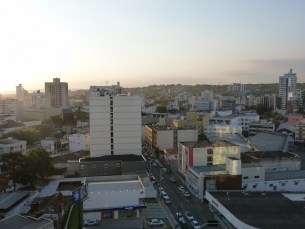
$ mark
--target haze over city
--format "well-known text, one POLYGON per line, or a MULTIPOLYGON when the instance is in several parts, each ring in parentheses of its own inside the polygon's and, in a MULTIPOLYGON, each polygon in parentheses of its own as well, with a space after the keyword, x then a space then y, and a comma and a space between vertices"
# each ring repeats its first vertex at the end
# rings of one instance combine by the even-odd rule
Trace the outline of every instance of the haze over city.
POLYGON ((105 85, 108 80, 110 85, 120 81, 124 87, 146 86, 152 84, 228 84, 233 82, 252 83, 278 83, 278 77, 292 68, 298 75, 298 82, 304 82, 305 69, 304 42, 305 33, 304 26, 305 16, 303 12, 305 5, 304 1, 226 1, 74 1, 6 1, 1 3, 0 12, 0 26, 2 35, 0 39, 0 73, 1 77, 0 92, 15 91, 15 86, 21 83, 29 90, 44 89, 44 83, 58 77, 64 82, 69 82, 69 89, 88 89, 90 85, 105 85))

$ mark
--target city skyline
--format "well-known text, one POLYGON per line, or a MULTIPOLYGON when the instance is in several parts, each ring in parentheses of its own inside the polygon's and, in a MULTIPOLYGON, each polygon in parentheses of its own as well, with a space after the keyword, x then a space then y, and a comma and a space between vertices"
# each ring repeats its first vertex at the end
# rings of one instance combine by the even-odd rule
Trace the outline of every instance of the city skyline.
POLYGON ((0 26, 4 35, 0 39, 0 57, 1 63, 0 74, 3 81, 0 86, 0 93, 13 92, 18 84, 22 84, 25 89, 30 91, 44 88, 44 82, 48 82, 54 78, 61 78, 61 82, 68 82, 70 89, 86 89, 94 85, 114 85, 118 80, 125 87, 139 87, 157 84, 227 84, 240 82, 244 84, 253 83, 278 83, 278 78, 292 68, 298 77, 298 82, 305 82, 305 60, 303 40, 305 35, 302 23, 305 19, 302 10, 305 5, 304 1, 296 1, 292 4, 286 1, 260 1, 250 2, 226 1, 212 2, 196 1, 192 2, 182 1, 156 1, 152 2, 134 1, 85 1, 46 2, 34 1, 1 2, 0 15, 0 26))

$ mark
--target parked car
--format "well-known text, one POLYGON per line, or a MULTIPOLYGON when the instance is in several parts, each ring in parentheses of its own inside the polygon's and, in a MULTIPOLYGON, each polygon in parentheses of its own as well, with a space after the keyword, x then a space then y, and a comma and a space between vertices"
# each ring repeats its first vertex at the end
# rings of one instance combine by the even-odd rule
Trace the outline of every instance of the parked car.
POLYGON ((191 221, 195 219, 194 218, 192 214, 188 211, 186 211, 185 214, 186 218, 191 221))
POLYGON ((188 191, 184 191, 183 195, 186 197, 189 197, 187 198, 191 197, 190 193, 188 191))
POLYGON ((167 168, 162 168, 163 173, 164 172, 167 172, 167 168))
POLYGON ((97 220, 95 219, 89 219, 85 221, 84 225, 87 226, 97 225, 97 220))
POLYGON ((163 197, 168 196, 166 192, 164 191, 163 190, 160 194, 162 198, 163 197))
POLYGON ((158 189, 160 193, 165 191, 164 190, 162 187, 161 187, 158 189))
POLYGON ((171 202, 168 196, 163 196, 163 198, 165 202, 167 205, 171 204, 171 202))
POLYGON ((190 228, 186 221, 184 220, 183 220, 179 222, 179 225, 181 229, 190 229, 190 228))
POLYGON ((171 182, 176 182, 176 179, 173 177, 171 177, 169 178, 171 182))
POLYGON ((155 163, 153 163, 153 167, 157 167, 157 164, 155 163))
POLYGON ((178 214, 178 212, 174 215, 176 215, 176 218, 178 221, 179 222, 183 220, 184 220, 183 215, 179 212, 178 214))
POLYGON ((164 225, 164 222, 161 220, 155 219, 150 220, 148 221, 148 225, 152 227, 153 226, 160 226, 164 225))
POLYGON ((191 222, 192 227, 195 229, 200 229, 200 227, 199 223, 195 220, 191 222))
POLYGON ((185 188, 183 186, 179 186, 178 189, 180 192, 184 193, 185 192, 185 188))

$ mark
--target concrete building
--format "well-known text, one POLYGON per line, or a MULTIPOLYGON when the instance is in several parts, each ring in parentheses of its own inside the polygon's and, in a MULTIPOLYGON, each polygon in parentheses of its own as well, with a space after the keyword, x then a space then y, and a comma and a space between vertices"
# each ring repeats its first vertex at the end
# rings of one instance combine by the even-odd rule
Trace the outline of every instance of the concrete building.
POLYGON ((8 98, 0 100, 0 114, 11 115, 17 115, 17 100, 15 99, 8 98))
POLYGON ((53 222, 53 221, 48 219, 42 218, 37 219, 32 217, 27 216, 27 217, 19 215, 15 214, 17 215, 13 215, 2 220, 0 220, 0 228, 15 229, 21 229, 19 228, 25 229, 29 228, 30 229, 54 229, 53 222))
POLYGON ((189 166, 200 166, 213 165, 226 164, 226 157, 229 156, 240 158, 240 154, 241 150, 240 147, 232 143, 224 141, 199 141, 197 142, 183 142, 179 143, 178 152, 178 170, 181 174, 185 176, 187 175, 189 166))
POLYGON ((285 122, 290 122, 296 124, 298 124, 305 116, 303 114, 295 113, 287 113, 285 116, 285 122))
POLYGON ((232 111, 233 114, 236 113, 236 99, 232 96, 221 96, 220 101, 220 106, 221 110, 228 110, 232 111))
POLYGON ((177 161, 178 157, 178 147, 174 147, 172 148, 164 149, 164 158, 167 162, 172 161, 177 161))
POLYGON ((209 208, 214 214, 214 219, 218 221, 220 228, 252 229, 263 228, 275 228, 279 229, 294 228, 303 228, 305 224, 305 219, 303 216, 305 213, 303 197, 305 197, 304 193, 279 193, 269 192, 265 193, 259 192, 228 191, 227 192, 221 191, 208 191, 206 194, 206 199, 209 203, 209 208))
POLYGON ((240 83, 234 83, 232 84, 227 87, 227 91, 229 92, 233 92, 237 91, 241 92, 245 91, 245 85, 240 83))
POLYGON ((69 136, 69 148, 70 152, 75 152, 83 150, 84 151, 89 151, 90 149, 90 135, 88 134, 74 134, 71 136, 69 136))
POLYGON ((69 107, 68 94, 68 83, 64 82, 60 82, 60 78, 53 78, 53 82, 45 82, 45 94, 47 101, 48 99, 50 103, 47 102, 46 104, 48 108, 61 108, 59 107, 65 108, 69 107))
POLYGON ((288 134, 293 134, 296 126, 294 123, 290 122, 285 122, 281 124, 280 124, 278 128, 277 127, 276 132, 288 134))
POLYGON ((257 133, 264 132, 268 132, 273 133, 275 130, 275 124, 274 124, 270 122, 254 121, 250 123, 249 124, 249 132, 248 136, 253 136, 257 134, 257 133))
POLYGON ((279 79, 279 95, 281 99, 281 105, 280 109, 286 110, 288 107, 289 93, 297 92, 296 91, 297 78, 296 73, 292 73, 292 69, 290 69, 290 71, 286 74, 283 75, 285 76, 280 76, 279 79))
POLYGON ((213 134, 214 135, 231 134, 242 134, 242 127, 237 125, 233 125, 215 124, 212 124, 204 126, 204 133, 205 135, 209 135, 213 134))
POLYGON ((174 127, 190 128, 194 128, 198 130, 198 137, 201 137, 203 133, 203 128, 204 126, 209 124, 209 116, 203 115, 201 115, 197 112, 187 112, 187 115, 183 118, 185 119, 175 119, 173 122, 174 127))
POLYGON ((0 155, 12 152, 21 152, 22 154, 26 154, 26 141, 22 141, 16 140, 10 137, 6 139, 1 139, 0 142, 0 155))
POLYGON ((302 144, 305 140, 305 120, 300 121, 297 125, 296 123, 295 130, 295 141, 300 142, 302 142, 302 144))
POLYGON ((208 100, 199 100, 201 101, 196 101, 192 103, 192 110, 197 111, 197 112, 200 111, 206 111, 210 109, 210 101, 208 100))
POLYGON ((99 220, 103 220, 116 219, 128 217, 140 217, 142 211, 146 206, 144 201, 145 195, 145 188, 140 178, 136 175, 125 175, 121 176, 95 177, 86 177, 84 186, 87 188, 88 197, 83 202, 83 219, 85 220, 93 218, 99 220))
POLYGON ((117 87, 110 88, 99 86, 90 86, 90 148, 92 157, 96 157, 105 155, 128 154, 132 154, 141 155, 141 97, 129 96, 121 94, 115 94, 115 92, 120 92, 121 88, 118 83, 117 87))
POLYGON ((241 158, 243 163, 249 163, 254 162, 264 167, 265 168, 265 172, 274 172, 283 171, 300 170, 301 168, 301 157, 295 153, 282 151, 256 151, 254 152, 245 152, 241 153, 241 158))
POLYGON ((242 182, 241 167, 241 160, 235 157, 226 156, 225 160, 225 164, 214 165, 200 166, 190 166, 186 177, 186 181, 188 185, 189 190, 197 197, 202 201, 204 200, 206 190, 240 190, 242 182))
POLYGON ((162 150, 169 148, 177 147, 179 143, 180 142, 198 141, 198 130, 194 128, 193 129, 185 128, 178 128, 167 126, 149 125, 145 125, 145 138, 148 143, 152 146, 156 148, 158 148, 162 150))

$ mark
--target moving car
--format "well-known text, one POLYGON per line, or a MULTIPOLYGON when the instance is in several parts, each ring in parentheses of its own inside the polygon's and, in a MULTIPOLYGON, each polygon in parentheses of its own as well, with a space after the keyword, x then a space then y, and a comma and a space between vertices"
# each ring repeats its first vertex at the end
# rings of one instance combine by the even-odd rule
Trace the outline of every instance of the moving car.
POLYGON ((178 189, 180 192, 184 193, 185 192, 185 188, 183 186, 179 186, 178 189))
POLYGON ((192 214, 188 211, 186 211, 185 214, 186 218, 191 221, 195 219, 194 218, 192 214))
POLYGON ((184 220, 184 219, 181 213, 179 212, 178 214, 178 212, 174 215, 176 215, 176 218, 178 221, 179 222, 183 220, 184 220))
POLYGON ((176 179, 173 177, 171 177, 169 178, 171 182, 176 182, 176 179))
POLYGON ((148 221, 148 225, 152 227, 153 226, 160 226, 164 225, 164 222, 161 220, 155 219, 150 220, 148 221))
POLYGON ((84 225, 87 226, 97 225, 97 220, 95 219, 89 219, 85 221, 84 225))
POLYGON ((188 191, 184 191, 183 195, 186 197, 191 197, 190 193, 188 191))
POLYGON ((191 222, 192 227, 195 229, 200 229, 200 227, 199 223, 195 220, 191 222))

